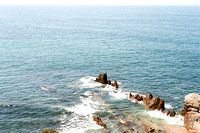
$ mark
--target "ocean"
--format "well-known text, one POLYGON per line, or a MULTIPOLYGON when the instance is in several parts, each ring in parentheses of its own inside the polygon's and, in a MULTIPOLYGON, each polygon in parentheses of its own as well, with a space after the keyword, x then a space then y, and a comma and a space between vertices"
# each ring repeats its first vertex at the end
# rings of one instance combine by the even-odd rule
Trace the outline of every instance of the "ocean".
POLYGON ((116 133, 121 132, 120 127, 113 127, 113 124, 118 124, 115 120, 115 116, 134 122, 133 128, 137 131, 141 132, 141 119, 147 119, 147 121, 157 121, 163 123, 177 125, 183 125, 182 123, 157 112, 145 109, 143 105, 128 100, 128 93, 130 92, 145 95, 149 93, 159 97, 165 101, 166 108, 175 111, 179 113, 183 107, 184 97, 190 93, 200 93, 200 6, 0 6, 0 133, 38 133, 45 129, 54 129, 60 132, 72 133, 95 132, 101 132, 100 127, 93 120, 93 115, 99 115, 106 124, 110 132, 116 133), (107 73, 109 79, 119 81, 119 89, 115 90, 109 86, 104 86, 92 80, 99 75, 103 73, 107 73), (90 94, 94 91, 94 95, 90 94))

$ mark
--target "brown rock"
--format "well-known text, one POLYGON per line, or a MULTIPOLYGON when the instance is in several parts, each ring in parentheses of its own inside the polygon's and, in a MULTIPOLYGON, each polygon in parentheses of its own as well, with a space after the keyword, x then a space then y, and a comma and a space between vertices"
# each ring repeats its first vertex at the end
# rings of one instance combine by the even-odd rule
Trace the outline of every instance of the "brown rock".
POLYGON ((170 110, 167 110, 166 115, 167 113, 167 117, 170 113, 170 110))
POLYGON ((118 88, 118 84, 116 80, 114 80, 114 87, 117 88, 118 88))
POLYGON ((146 99, 150 99, 149 100, 153 98, 153 95, 151 94, 147 94, 146 97, 146 99))
POLYGON ((107 74, 105 73, 103 74, 99 74, 98 78, 96 78, 96 81, 103 84, 108 84, 107 78, 107 74))
POLYGON ((111 85, 111 80, 108 80, 108 85, 111 85))
POLYGON ((184 126, 188 131, 190 133, 200 133, 200 124, 198 121, 197 123, 197 118, 199 114, 198 112, 187 112, 187 113, 184 118, 184 126))
POLYGON ((187 111, 184 107, 180 113, 181 116, 185 116, 187 112, 187 111))
POLYGON ((129 94, 129 98, 133 100, 135 98, 134 95, 133 96, 130 92, 129 94))
POLYGON ((124 121, 124 125, 128 126, 129 124, 129 122, 125 120, 124 121))
POLYGON ((176 115, 175 111, 171 111, 169 115, 171 116, 169 117, 174 117, 176 115))
POLYGON ((190 133, 200 133, 200 123, 198 122, 197 121, 198 116, 200 113, 199 114, 200 99, 200 95, 199 95, 195 93, 192 93, 186 96, 185 97, 184 103, 184 107, 182 111, 180 113, 183 117, 184 115, 184 126, 188 131, 190 133))
POLYGON ((104 124, 99 116, 95 116, 94 115, 93 120, 96 121, 96 124, 101 126, 105 128, 107 127, 105 123, 104 124))
POLYGON ((158 111, 159 110, 163 111, 165 108, 165 104, 163 100, 161 99, 160 99, 158 107, 158 111))

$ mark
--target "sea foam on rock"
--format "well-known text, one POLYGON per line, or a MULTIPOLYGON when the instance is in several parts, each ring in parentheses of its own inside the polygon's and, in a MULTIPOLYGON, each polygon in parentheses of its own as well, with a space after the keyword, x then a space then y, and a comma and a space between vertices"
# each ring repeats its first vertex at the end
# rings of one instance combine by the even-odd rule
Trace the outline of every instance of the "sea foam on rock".
POLYGON ((113 84, 111 81, 112 80, 107 80, 107 73, 103 73, 105 74, 99 74, 99 75, 96 79, 95 81, 103 84, 107 84, 112 86, 116 88, 117 89, 118 88, 118 84, 116 80, 115 79, 113 84))
POLYGON ((145 98, 144 96, 137 94, 133 95, 132 93, 129 93, 129 99, 133 100, 136 99, 138 101, 143 101, 145 107, 152 110, 157 110, 155 109, 162 111, 165 109, 165 104, 163 100, 158 97, 153 98, 153 95, 151 94, 147 94, 145 98))

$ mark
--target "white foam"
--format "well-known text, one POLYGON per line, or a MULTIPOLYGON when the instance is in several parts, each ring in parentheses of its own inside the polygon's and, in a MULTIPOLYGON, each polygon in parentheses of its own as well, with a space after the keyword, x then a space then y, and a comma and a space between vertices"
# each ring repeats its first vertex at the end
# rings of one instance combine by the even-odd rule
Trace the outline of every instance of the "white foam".
POLYGON ((96 78, 95 77, 87 76, 80 79, 80 80, 83 84, 80 85, 80 86, 82 89, 87 88, 92 88, 99 87, 103 84, 94 81, 96 78))
POLYGON ((61 121, 62 124, 60 128, 60 129, 57 130, 61 133, 83 133, 88 129, 101 129, 102 127, 98 125, 93 121, 92 117, 81 117, 80 119, 80 117, 76 115, 72 116, 69 120, 66 119, 68 119, 66 115, 62 115, 64 116, 61 118, 62 123, 61 121))
POLYGON ((88 91, 84 92, 85 97, 86 96, 88 96, 92 95, 92 91, 88 91))
POLYGON ((73 112, 80 115, 89 116, 91 116, 98 110, 94 108, 95 107, 91 105, 96 103, 95 102, 88 98, 79 97, 81 98, 79 99, 83 102, 80 104, 76 105, 72 107, 64 107, 65 109, 71 112, 73 112))
POLYGON ((174 107, 170 104, 165 103, 165 108, 169 109, 173 109, 174 107))
POLYGON ((46 91, 50 89, 45 86, 41 86, 43 87, 39 87, 43 90, 47 90, 46 91))
MULTIPOLYGON (((98 112, 99 105, 101 104, 100 101, 98 101, 94 95, 92 96, 88 96, 88 98, 80 97, 81 103, 76 105, 72 107, 63 107, 63 106, 61 107, 67 110, 67 111, 74 112, 70 115, 72 115, 68 121, 67 120, 68 118, 64 115, 62 119, 61 117, 61 120, 63 124, 61 125, 61 129, 57 130, 61 133, 84 133, 86 130, 91 129, 101 129, 102 127, 96 124, 94 120, 93 122, 93 115, 97 110, 98 112)), ((90 92, 89 91, 84 93, 87 95, 89 95, 90 92)))
POLYGON ((179 115, 177 115, 174 117, 166 116, 168 115, 161 113, 163 112, 157 111, 148 111, 145 113, 152 117, 157 118, 163 119, 165 121, 169 124, 178 125, 183 126, 184 124, 184 117, 183 117, 179 115))
POLYGON ((115 91, 109 92, 109 96, 110 95, 115 99, 126 99, 128 96, 128 92, 122 92, 121 90, 116 92, 115 91))

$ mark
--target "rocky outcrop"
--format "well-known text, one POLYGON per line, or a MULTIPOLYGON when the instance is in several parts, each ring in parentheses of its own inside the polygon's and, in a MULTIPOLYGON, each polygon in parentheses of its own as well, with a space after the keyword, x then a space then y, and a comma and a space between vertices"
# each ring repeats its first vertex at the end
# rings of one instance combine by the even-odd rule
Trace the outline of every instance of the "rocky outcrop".
POLYGON ((188 131, 190 133, 200 133, 200 124, 197 120, 199 114, 200 115, 199 111, 200 101, 200 95, 199 95, 195 93, 192 93, 186 96, 185 97, 184 103, 184 107, 182 111, 181 110, 180 115, 184 116, 184 126, 188 131))
POLYGON ((200 102, 199 104, 200 100, 199 95, 194 93, 192 93, 190 94, 186 96, 185 95, 184 107, 180 113, 180 115, 184 116, 188 113, 186 112, 199 112, 199 106, 200 102))
POLYGON ((129 99, 133 99, 131 100, 136 99, 138 101, 142 101, 144 102, 144 106, 149 109, 154 110, 156 109, 159 110, 163 111, 165 109, 164 102, 163 100, 158 97, 153 98, 153 95, 151 94, 147 94, 145 98, 144 96, 138 94, 132 95, 134 94, 129 93, 129 99))
POLYGON ((94 115, 93 120, 96 121, 96 124, 101 126, 105 128, 107 127, 105 123, 104 124, 99 116, 95 116, 94 115))
POLYGON ((99 74, 98 78, 96 78, 96 81, 103 84, 108 84, 107 78, 107 74, 105 73, 103 74, 99 74))
POLYGON ((118 88, 118 84, 116 80, 114 80, 114 83, 111 83, 111 87, 112 86, 116 88, 118 88))
POLYGON ((111 81, 112 80, 107 80, 107 74, 105 73, 103 74, 99 74, 99 75, 96 79, 95 81, 103 84, 107 84, 112 86, 116 88, 117 89, 118 88, 118 84, 116 80, 115 79, 113 84, 111 81))

